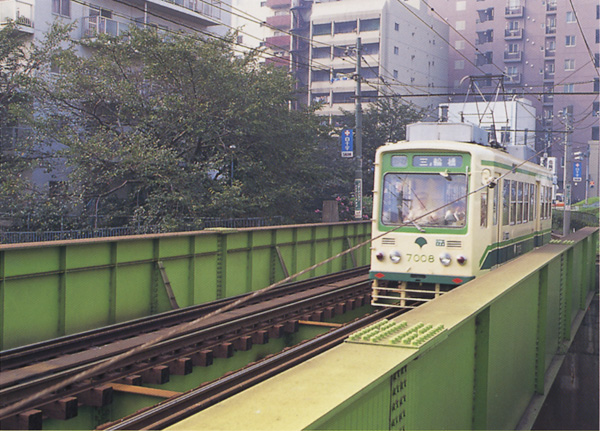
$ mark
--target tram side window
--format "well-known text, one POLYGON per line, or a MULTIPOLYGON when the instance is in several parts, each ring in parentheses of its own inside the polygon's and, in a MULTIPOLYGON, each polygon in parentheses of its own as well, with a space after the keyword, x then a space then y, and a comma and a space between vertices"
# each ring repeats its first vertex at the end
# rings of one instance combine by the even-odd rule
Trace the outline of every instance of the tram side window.
POLYGON ((480 217, 480 226, 483 227, 487 227, 488 223, 488 190, 487 188, 482 191, 481 196, 480 217))
POLYGON ((535 187, 534 183, 529 185, 530 190, 530 194, 529 195, 530 199, 529 212, 529 220, 532 221, 535 219, 535 187))
POLYGON ((493 192, 493 226, 497 225, 498 221, 498 205, 499 191, 499 187, 494 187, 493 192))
POLYGON ((529 221, 529 216, 528 218, 529 210, 529 184, 525 183, 523 185, 523 222, 525 223, 529 221))
POLYGON ((546 218, 550 218, 551 216, 551 189, 550 187, 546 187, 546 218))
POLYGON ((547 217, 547 204, 546 199, 547 201, 547 187, 545 186, 541 186, 541 219, 546 219, 547 217))
POLYGON ((504 225, 508 225, 509 223, 509 208, 510 200, 509 202, 510 188, 510 180, 505 179, 503 183, 503 199, 502 206, 503 204, 502 213, 502 224, 504 225))
POLYGON ((516 223, 520 223, 522 222, 523 202, 523 183, 521 182, 517 182, 517 200, 516 219, 516 223))
POLYGON ((517 181, 512 180, 510 186, 510 223, 511 225, 516 223, 516 219, 517 191, 517 181))

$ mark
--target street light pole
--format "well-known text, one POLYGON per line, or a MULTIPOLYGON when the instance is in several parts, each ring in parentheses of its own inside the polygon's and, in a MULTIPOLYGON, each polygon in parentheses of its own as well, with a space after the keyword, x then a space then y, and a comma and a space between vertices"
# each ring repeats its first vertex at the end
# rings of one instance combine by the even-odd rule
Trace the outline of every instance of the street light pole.
POLYGON ((361 92, 361 54, 362 50, 360 37, 358 37, 356 43, 356 82, 355 105, 355 125, 356 157, 356 165, 354 185, 355 203, 355 211, 354 218, 357 220, 362 220, 362 188, 363 183, 362 162, 362 115, 361 92))
POLYGON ((570 152, 569 127, 569 113, 565 108, 565 124, 564 147, 564 157, 563 180, 564 203, 563 218, 563 236, 569 235, 570 231, 571 205, 571 182, 569 178, 568 172, 570 164, 569 161, 570 152))

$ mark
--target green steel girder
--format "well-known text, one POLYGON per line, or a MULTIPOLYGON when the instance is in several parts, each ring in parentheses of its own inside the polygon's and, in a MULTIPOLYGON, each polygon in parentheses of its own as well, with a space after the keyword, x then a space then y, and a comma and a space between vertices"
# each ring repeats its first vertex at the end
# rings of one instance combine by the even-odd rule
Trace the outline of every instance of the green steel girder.
MULTIPOLYGON (((265 228, 221 229, 179 233, 7 245, 0 245, 0 346, 2 350, 166 311, 172 308, 156 263, 162 261, 178 305, 184 307, 258 290, 284 278, 284 272, 277 256, 277 249, 289 272, 293 274, 348 248, 349 242, 356 244, 370 239, 370 222, 347 222, 349 223, 295 225, 265 228)), ((351 267, 351 259, 342 257, 299 278, 321 275, 351 267)), ((369 249, 366 245, 355 253, 359 266, 369 263, 369 249)))
POLYGON ((532 425, 535 416, 556 375, 565 348, 571 343, 585 309, 599 287, 594 269, 598 246, 598 228, 585 228, 568 237, 569 241, 548 244, 463 285, 422 306, 401 315, 394 322, 404 321, 410 327, 443 325, 443 332, 419 346, 405 346, 386 339, 389 324, 352 335, 346 343, 174 425, 168 429, 259 429, 320 430, 351 429, 526 429, 532 425))

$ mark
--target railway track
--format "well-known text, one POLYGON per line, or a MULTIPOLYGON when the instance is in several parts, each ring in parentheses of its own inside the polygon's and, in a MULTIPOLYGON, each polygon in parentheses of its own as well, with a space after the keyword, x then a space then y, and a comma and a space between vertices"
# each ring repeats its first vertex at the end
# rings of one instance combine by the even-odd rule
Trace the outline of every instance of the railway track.
POLYGON ((204 306, 193 307, 110 327, 6 351, 0 354, 0 397, 2 409, 22 400, 37 397, 31 403, 0 418, 2 428, 34 429, 41 427, 44 418, 68 419, 77 415, 78 406, 102 407, 111 403, 114 389, 127 390, 145 384, 161 384, 167 382, 171 374, 190 374, 195 366, 208 367, 215 358, 229 358, 237 351, 249 350, 253 344, 266 344, 270 338, 278 338, 297 331, 301 320, 320 321, 367 303, 370 289, 365 267, 333 276, 286 285, 253 302, 204 319, 198 324, 181 331, 175 336, 156 343, 118 362, 107 371, 88 375, 83 379, 44 396, 38 396, 50 387, 92 369, 98 364, 146 343, 177 327, 206 315, 230 302, 224 301, 204 306))
POLYGON ((230 396, 271 377, 343 342, 348 335, 383 318, 392 318, 404 312, 392 309, 383 309, 349 323, 320 336, 302 343, 276 355, 250 365, 230 375, 201 387, 173 397, 151 408, 141 411, 115 422, 103 425, 97 429, 105 430, 119 430, 162 429, 180 421, 230 396))

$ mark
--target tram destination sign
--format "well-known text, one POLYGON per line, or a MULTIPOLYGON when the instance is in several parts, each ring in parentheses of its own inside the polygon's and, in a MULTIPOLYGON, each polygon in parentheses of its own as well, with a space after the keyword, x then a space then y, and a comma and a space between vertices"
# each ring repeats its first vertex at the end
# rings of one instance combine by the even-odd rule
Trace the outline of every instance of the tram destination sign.
POLYGON ((413 167, 423 167, 456 168, 462 166, 462 156, 451 156, 429 155, 415 155, 413 158, 413 167))

